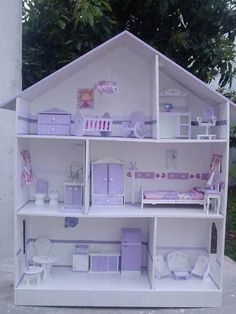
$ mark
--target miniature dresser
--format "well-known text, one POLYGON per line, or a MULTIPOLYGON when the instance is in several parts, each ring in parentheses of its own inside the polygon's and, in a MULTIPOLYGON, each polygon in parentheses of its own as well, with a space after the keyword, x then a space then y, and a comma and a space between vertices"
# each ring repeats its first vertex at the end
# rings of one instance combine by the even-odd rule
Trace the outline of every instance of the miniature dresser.
POLYGON ((38 134, 41 135, 70 135, 70 129, 71 115, 68 113, 62 110, 55 108, 39 113, 38 114, 38 134))

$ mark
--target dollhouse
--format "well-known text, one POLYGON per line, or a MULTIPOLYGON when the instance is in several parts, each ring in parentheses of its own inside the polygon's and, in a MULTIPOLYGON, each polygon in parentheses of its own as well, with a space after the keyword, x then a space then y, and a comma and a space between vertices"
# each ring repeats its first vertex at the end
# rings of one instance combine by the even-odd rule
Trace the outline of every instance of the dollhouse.
POLYGON ((221 305, 225 223, 227 199, 230 101, 209 87, 169 59, 128 32, 124 31, 66 66, 37 83, 1 106, 6 109, 16 110, 15 207, 15 303, 19 305, 72 306, 156 307, 215 307, 221 305), (213 238, 213 229, 217 231, 213 238))

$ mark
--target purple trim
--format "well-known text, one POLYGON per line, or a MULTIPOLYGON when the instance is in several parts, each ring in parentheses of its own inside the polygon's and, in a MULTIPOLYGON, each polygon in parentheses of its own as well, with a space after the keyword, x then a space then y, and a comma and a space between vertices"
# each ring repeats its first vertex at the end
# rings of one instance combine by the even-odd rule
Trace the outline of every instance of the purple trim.
MULTIPOLYGON (((75 243, 92 244, 121 244, 121 241, 110 241, 92 240, 62 240, 50 239, 51 242, 54 243, 74 244, 75 243)), ((29 238, 27 242, 27 246, 30 242, 34 242, 38 239, 34 238, 29 238)), ((142 245, 147 245, 147 242, 142 242, 142 245)))
POLYGON ((161 247, 162 246, 156 248, 158 249, 156 250, 160 249, 173 250, 203 250, 207 252, 209 251, 204 247, 180 247, 182 246, 178 247, 163 247, 165 246, 161 247))
POLYGON ((22 116, 18 116, 18 120, 27 122, 32 123, 37 123, 37 119, 30 118, 22 116))
MULTIPOLYGON (((37 123, 38 121, 38 119, 36 118, 30 118, 19 115, 18 117, 18 121, 19 120, 31 123, 37 123)), ((130 122, 130 120, 112 120, 112 124, 116 125, 120 125, 124 122, 130 122)), ((151 120, 147 120, 143 123, 146 125, 152 125, 157 123, 157 120, 155 119, 151 120)), ((74 124, 74 120, 72 118, 71 120, 71 124, 74 124)), ((47 112, 45 112, 40 113, 43 114, 47 112)), ((61 113, 56 113, 59 114, 61 113)))
POLYGON ((155 177, 155 172, 135 172, 135 178, 144 179, 154 179, 155 177))
POLYGON ((201 180, 208 180, 209 178, 209 173, 202 173, 201 176, 201 180))
MULTIPOLYGON (((227 121, 228 120, 223 119, 225 120, 220 120, 216 121, 216 126, 223 126, 228 124, 227 121)), ((199 125, 197 121, 191 121, 191 126, 199 126, 199 125)))
POLYGON ((186 180, 190 179, 189 178, 189 173, 167 173, 167 178, 170 179, 186 180))
POLYGON ((16 253, 16 257, 18 257, 22 250, 21 249, 20 247, 16 253))
MULTIPOLYGON (((60 243, 71 244, 76 243, 93 244, 121 244, 121 241, 110 241, 92 240, 61 240, 51 239, 49 240, 53 243, 60 243)), ((34 242, 38 239, 34 238, 29 238, 27 242, 27 246, 30 242, 34 242)), ((147 242, 142 242, 143 245, 147 245, 147 242)))

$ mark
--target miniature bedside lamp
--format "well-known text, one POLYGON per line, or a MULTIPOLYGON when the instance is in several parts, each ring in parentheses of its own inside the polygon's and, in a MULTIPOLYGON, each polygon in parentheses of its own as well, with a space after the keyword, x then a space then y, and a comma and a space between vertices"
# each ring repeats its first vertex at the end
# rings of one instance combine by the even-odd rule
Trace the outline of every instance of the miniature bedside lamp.
POLYGON ((137 165, 137 161, 132 161, 130 162, 129 163, 129 170, 131 171, 132 175, 132 205, 134 205, 135 201, 134 201, 135 185, 135 171, 139 170, 138 169, 137 165))
POLYGON ((50 253, 52 248, 52 244, 50 240, 46 238, 38 238, 35 242, 35 247, 36 253, 37 255, 33 257, 33 263, 41 265, 44 269, 44 279, 49 278, 50 276, 50 272, 52 265, 56 262, 58 258, 50 253))
POLYGON ((197 135, 197 139, 214 139, 216 138, 216 134, 211 134, 209 133, 210 127, 214 126, 216 125, 217 117, 216 117, 214 109, 210 106, 202 113, 202 116, 198 116, 197 119, 198 125, 206 128, 206 133, 204 134, 199 134, 197 135))

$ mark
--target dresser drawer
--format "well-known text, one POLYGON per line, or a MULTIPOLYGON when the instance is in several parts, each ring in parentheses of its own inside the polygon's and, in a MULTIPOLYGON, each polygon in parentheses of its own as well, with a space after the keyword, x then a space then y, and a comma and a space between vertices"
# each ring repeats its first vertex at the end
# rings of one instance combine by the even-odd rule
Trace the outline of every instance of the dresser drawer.
POLYGON ((93 196, 92 201, 93 205, 104 206, 109 206, 120 205, 120 206, 124 205, 124 197, 122 196, 93 196))
POLYGON ((70 135, 70 125, 53 125, 39 124, 38 127, 38 134, 41 135, 70 135))
POLYGON ((70 114, 51 114, 39 113, 38 116, 38 124, 50 124, 61 125, 59 124, 66 125, 70 125, 70 114))

